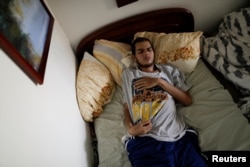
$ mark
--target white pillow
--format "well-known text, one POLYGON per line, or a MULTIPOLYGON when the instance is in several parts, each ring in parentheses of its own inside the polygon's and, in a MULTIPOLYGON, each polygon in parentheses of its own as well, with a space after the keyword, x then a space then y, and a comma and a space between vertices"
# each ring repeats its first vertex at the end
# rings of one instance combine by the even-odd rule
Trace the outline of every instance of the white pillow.
POLYGON ((99 116, 103 111, 103 106, 109 102, 112 97, 113 92, 115 88, 115 85, 111 74, 107 67, 98 61, 92 56, 89 53, 85 52, 78 71, 76 84, 77 98, 80 111, 82 116, 84 120, 91 122, 92 122, 94 118, 99 116))

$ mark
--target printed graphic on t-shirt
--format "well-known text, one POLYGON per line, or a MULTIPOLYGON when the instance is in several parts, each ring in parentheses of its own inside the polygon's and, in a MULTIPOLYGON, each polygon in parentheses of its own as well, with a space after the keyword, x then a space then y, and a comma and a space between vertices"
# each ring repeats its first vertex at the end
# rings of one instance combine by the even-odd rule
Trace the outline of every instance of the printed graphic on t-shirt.
POLYGON ((152 119, 159 111, 166 102, 168 98, 166 91, 164 91, 161 87, 157 86, 153 87, 149 89, 139 90, 134 88, 134 82, 142 78, 137 78, 132 81, 132 106, 133 118, 135 122, 143 122, 152 119))

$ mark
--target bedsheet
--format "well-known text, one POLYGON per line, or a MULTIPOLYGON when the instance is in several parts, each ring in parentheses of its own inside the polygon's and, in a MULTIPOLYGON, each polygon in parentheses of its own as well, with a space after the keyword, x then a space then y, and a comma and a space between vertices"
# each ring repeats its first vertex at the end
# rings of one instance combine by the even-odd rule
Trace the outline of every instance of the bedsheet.
MULTIPOLYGON (((201 59, 199 61, 195 70, 195 71, 187 76, 187 81, 194 86, 189 90, 193 98, 193 104, 187 108, 177 104, 177 111, 187 124, 189 126, 191 126, 197 130, 199 137, 199 141, 202 151, 231 150, 250 150, 250 126, 246 118, 241 113, 234 102, 228 91, 223 88, 219 81, 215 79, 215 78, 207 68, 201 59)), ((94 124, 98 142, 99 164, 100 167, 113 166, 127 167, 131 166, 127 156, 126 150, 125 150, 121 140, 123 135, 127 133, 123 123, 122 89, 118 86, 116 86, 116 91, 111 102, 104 106, 104 111, 102 115, 94 120, 94 124)))

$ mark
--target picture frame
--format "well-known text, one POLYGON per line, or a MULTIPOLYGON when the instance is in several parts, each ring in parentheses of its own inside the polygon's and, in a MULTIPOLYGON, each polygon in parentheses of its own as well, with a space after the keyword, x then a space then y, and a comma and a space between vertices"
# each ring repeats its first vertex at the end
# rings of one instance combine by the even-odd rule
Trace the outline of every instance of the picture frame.
POLYGON ((122 7, 131 3, 138 1, 139 0, 116 0, 116 1, 118 8, 122 7))
POLYGON ((48 8, 43 0, 31 0, 27 1, 13 0, 9 0, 1 3, 0 10, 0 46, 3 50, 27 75, 35 84, 43 84, 46 66, 50 44, 52 33, 54 19, 48 8))

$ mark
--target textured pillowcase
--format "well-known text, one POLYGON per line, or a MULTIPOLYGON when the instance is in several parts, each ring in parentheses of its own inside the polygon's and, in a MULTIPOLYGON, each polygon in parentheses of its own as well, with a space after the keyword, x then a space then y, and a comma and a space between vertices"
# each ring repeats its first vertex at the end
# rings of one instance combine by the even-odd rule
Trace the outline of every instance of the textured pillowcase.
POLYGON ((149 39, 151 39, 153 46, 155 50, 155 62, 159 64, 164 64, 168 63, 173 65, 175 66, 185 73, 191 73, 195 68, 199 59, 200 55, 200 38, 202 34, 201 30, 196 32, 180 33, 172 33, 166 34, 162 33, 146 32, 139 32, 135 34, 135 38, 140 36, 141 37, 145 37, 149 39))
POLYGON ((103 64, 99 62, 92 56, 86 52, 85 51, 84 57, 81 62, 78 72, 76 84, 76 87, 78 103, 81 114, 84 120, 89 121, 87 122, 92 122, 94 118, 99 116, 103 111, 103 105, 107 104, 110 100, 112 96, 115 86, 112 76, 110 72, 103 64))
POLYGON ((161 36, 166 35, 165 33, 161 33, 151 32, 143 31, 145 32, 138 32, 134 35, 134 39, 138 37, 142 37, 146 38, 150 40, 152 44, 154 49, 155 49, 155 60, 156 60, 158 55, 159 55, 158 49, 157 49, 160 43, 161 39, 160 40, 161 36))
POLYGON ((116 83, 121 86, 122 81, 121 80, 121 75, 123 67, 122 59, 123 59, 128 56, 131 52, 131 46, 127 44, 113 41, 103 40, 105 39, 101 39, 95 41, 93 52, 94 57, 95 57, 107 67, 111 73, 116 83))

